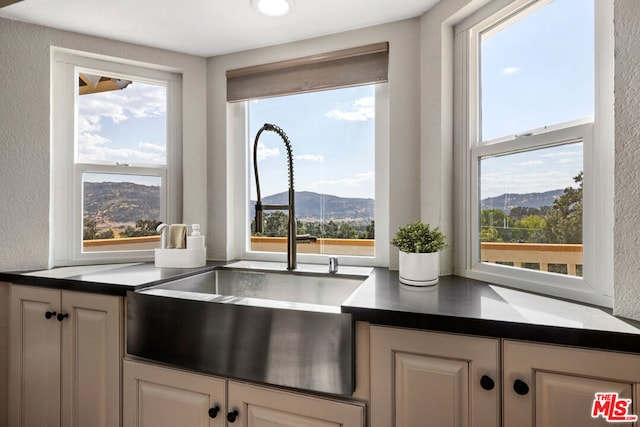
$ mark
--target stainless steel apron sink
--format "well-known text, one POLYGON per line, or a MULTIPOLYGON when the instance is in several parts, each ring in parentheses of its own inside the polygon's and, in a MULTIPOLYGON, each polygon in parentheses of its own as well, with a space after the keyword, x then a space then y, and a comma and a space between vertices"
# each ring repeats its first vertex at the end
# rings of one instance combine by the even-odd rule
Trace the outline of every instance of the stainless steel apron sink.
POLYGON ((354 327, 351 315, 340 312, 340 305, 366 280, 367 276, 348 276, 221 268, 194 276, 170 282, 135 292, 127 292, 127 352, 132 355, 208 373, 290 387, 350 396, 355 389, 354 370, 354 327))

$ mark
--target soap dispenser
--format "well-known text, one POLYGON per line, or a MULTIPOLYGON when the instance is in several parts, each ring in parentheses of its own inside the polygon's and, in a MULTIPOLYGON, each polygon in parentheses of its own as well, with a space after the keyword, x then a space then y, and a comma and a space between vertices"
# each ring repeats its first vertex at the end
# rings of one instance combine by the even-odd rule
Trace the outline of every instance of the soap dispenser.
POLYGON ((187 238, 187 249, 203 248, 205 247, 204 240, 204 236, 200 232, 200 224, 194 224, 190 227, 192 228, 191 234, 187 238))

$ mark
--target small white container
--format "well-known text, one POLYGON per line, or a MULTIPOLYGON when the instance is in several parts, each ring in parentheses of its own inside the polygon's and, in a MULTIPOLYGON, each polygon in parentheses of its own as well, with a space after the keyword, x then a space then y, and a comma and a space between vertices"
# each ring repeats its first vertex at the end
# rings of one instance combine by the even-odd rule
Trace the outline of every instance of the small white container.
POLYGON ((187 236, 187 249, 205 248, 204 236, 200 232, 200 224, 192 224, 192 230, 191 235, 187 236))

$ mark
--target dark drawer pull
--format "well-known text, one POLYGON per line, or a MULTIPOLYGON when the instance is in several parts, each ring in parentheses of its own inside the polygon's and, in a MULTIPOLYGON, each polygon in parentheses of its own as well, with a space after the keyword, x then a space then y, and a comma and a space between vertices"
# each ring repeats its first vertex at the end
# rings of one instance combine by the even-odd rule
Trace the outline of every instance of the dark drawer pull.
POLYGON ((211 419, 216 418, 220 410, 220 407, 218 406, 214 406, 216 407, 213 407, 208 410, 208 414, 211 419))
POLYGON ((239 414, 237 410, 233 410, 233 411, 228 413, 227 416, 227 421, 231 423, 233 423, 235 422, 237 417, 239 414))
POLYGON ((495 385, 495 383, 493 379, 487 375, 482 375, 480 383, 481 387, 485 390, 490 390, 494 389, 495 385))
POLYGON ((46 319, 50 319, 55 316, 56 316, 57 313, 54 311, 46 311, 45 316, 46 319))
POLYGON ((520 395, 524 395, 528 394, 529 390, 529 386, 523 381, 518 379, 516 379, 514 383, 513 388, 516 393, 520 395))

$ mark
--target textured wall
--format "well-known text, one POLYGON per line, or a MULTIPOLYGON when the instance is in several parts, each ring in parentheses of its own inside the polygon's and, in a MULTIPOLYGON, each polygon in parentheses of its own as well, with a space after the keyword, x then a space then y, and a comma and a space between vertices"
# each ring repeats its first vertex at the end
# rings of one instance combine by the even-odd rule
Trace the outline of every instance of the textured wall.
POLYGON ((636 0, 615 0, 615 7, 615 229, 614 233, 615 249, 614 312, 619 315, 636 319, 640 319, 640 234, 640 145, 640 25, 640 2, 636 0))
POLYGON ((206 97, 205 93, 206 59, 50 29, 0 18, 0 271, 47 268, 49 263, 50 147, 50 46, 55 46, 126 59, 132 62, 155 64, 183 73, 183 160, 186 164, 184 178, 183 221, 207 224, 206 207, 206 97))

